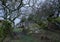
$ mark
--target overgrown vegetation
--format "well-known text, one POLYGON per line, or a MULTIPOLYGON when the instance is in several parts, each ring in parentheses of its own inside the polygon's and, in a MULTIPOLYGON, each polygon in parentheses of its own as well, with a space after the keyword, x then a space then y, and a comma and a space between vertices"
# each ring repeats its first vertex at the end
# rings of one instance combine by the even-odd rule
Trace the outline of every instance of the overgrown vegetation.
POLYGON ((13 32, 12 24, 8 21, 3 21, 1 25, 3 26, 0 26, 0 38, 2 38, 1 42, 4 42, 2 41, 6 38, 4 37, 11 36, 12 36, 12 30, 13 32))
POLYGON ((60 40, 59 34, 60 36, 59 32, 60 34, 60 0, 0 0, 0 15, 1 19, 0 20, 0 42, 2 42, 6 40, 6 42, 10 41, 13 42, 16 40, 20 40, 18 41, 15 42, 33 42, 37 39, 38 41, 35 42, 38 42, 42 42, 40 41, 45 42, 60 42, 59 38, 60 40), (36 38, 34 38, 35 36, 36 38), (8 39, 9 37, 9 41, 8 39))

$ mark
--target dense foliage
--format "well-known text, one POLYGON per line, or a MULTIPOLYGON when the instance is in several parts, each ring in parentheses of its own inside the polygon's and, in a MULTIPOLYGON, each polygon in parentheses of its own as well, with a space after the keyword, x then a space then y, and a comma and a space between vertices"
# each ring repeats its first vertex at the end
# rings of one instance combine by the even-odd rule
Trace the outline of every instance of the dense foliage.
POLYGON ((12 36, 12 29, 13 31, 12 24, 8 21, 3 21, 1 25, 3 26, 0 26, 0 39, 1 37, 3 41, 4 39, 4 38, 8 36, 12 36))

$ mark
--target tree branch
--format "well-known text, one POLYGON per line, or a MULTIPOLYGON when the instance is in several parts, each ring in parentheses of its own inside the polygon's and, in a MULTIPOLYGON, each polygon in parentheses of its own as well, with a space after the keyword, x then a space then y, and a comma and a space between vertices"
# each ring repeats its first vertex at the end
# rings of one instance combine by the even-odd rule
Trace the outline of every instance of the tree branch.
POLYGON ((21 0, 20 4, 16 9, 12 10, 5 5, 3 3, 4 8, 6 8, 13 12, 14 11, 19 10, 23 5, 23 0, 21 0))

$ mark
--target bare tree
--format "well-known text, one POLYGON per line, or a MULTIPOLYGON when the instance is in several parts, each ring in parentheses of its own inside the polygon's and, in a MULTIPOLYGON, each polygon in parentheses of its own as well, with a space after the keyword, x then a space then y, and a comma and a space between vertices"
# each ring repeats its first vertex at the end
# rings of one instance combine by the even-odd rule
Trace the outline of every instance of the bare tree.
POLYGON ((1 17, 4 18, 6 20, 8 20, 14 24, 15 19, 19 17, 21 14, 21 10, 20 12, 22 5, 23 7, 23 0, 0 0, 2 4, 1 4, 3 11, 4 9, 4 14, 3 12, 4 16, 1 17))

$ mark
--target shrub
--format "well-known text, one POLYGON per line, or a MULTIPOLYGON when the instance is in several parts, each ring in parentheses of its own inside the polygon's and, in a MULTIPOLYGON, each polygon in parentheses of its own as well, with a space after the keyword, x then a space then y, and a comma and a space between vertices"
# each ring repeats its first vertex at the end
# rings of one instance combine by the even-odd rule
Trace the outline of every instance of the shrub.
POLYGON ((2 24, 2 26, 0 26, 0 38, 4 38, 2 39, 3 41, 6 36, 11 36, 13 28, 12 27, 11 22, 7 21, 3 21, 2 24))

